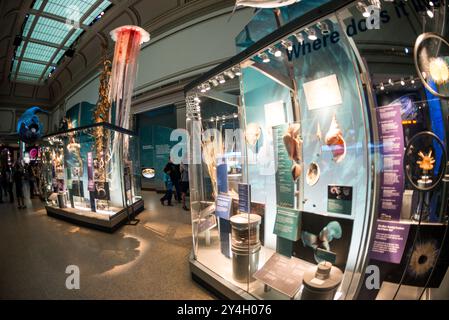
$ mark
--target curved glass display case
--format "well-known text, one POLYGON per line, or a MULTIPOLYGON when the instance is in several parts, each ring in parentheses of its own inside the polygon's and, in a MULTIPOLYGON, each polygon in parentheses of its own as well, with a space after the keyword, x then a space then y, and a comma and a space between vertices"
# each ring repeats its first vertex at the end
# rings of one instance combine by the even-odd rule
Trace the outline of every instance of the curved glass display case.
MULTIPOLYGON (((428 299, 449 298, 447 217, 448 209, 446 162, 448 130, 448 101, 443 98, 448 64, 444 43, 435 37, 418 45, 420 63, 414 63, 414 45, 420 33, 432 32, 446 36, 446 6, 441 2, 428 9, 414 2, 358 1, 331 1, 303 14, 301 7, 307 0, 281 10, 263 10, 263 16, 274 15, 267 23, 278 23, 274 32, 249 45, 237 55, 185 87, 187 106, 187 126, 191 141, 189 145, 191 209, 194 250, 190 261, 193 278, 229 298, 268 299, 428 299), (412 139, 421 132, 430 132, 426 139, 412 139), (290 21, 281 19, 290 15, 295 18, 290 21), (423 65, 426 72, 417 74, 423 65), (442 95, 432 94, 429 87, 442 95), (295 9, 302 14, 292 14, 295 9)), ((260 21, 247 26, 237 40, 250 39, 262 25, 260 21)))
POLYGON ((107 123, 99 123, 89 126, 71 129, 44 137, 43 157, 47 175, 46 180, 46 209, 48 215, 102 230, 112 232, 125 222, 132 222, 134 218, 144 208, 140 187, 140 166, 137 136, 132 132, 107 123), (119 141, 120 150, 113 151, 114 141, 119 141), (128 146, 124 152, 125 139, 128 146))

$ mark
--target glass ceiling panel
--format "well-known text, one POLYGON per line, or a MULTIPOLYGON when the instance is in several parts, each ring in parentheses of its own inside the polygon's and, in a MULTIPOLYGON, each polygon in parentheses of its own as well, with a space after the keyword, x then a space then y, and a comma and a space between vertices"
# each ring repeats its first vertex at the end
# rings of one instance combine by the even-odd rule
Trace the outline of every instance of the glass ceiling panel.
POLYGON ((65 52, 64 50, 60 50, 56 56, 53 62, 55 63, 53 64, 57 64, 61 58, 64 54, 65 52))
POLYGON ((78 22, 84 14, 85 15, 88 10, 96 3, 96 0, 49 0, 47 4, 44 9, 44 12, 50 13, 65 18, 69 17, 73 18, 78 22))
POLYGON ((31 38, 39 40, 56 44, 62 43, 65 38, 73 27, 67 24, 58 21, 43 17, 40 17, 32 33, 31 38))
POLYGON ((31 42, 29 42, 26 48, 25 52, 23 56, 25 58, 37 60, 42 61, 46 63, 52 58, 54 54, 57 50, 56 48, 43 45, 31 42))
POLYGON ((24 27, 23 34, 22 32, 23 37, 27 37, 32 24, 35 18, 35 16, 34 15, 30 15, 28 18, 24 27))
POLYGON ((90 25, 96 18, 98 16, 104 11, 111 5, 111 2, 106 0, 105 0, 83 21, 83 24, 88 25, 90 25))
POLYGON ((38 77, 40 77, 44 70, 46 66, 43 64, 33 63, 26 61, 22 61, 20 65, 18 73, 24 73, 28 75, 35 75, 38 77))
POLYGON ((33 6, 33 9, 40 10, 40 7, 43 1, 44 0, 36 0, 33 6))
POLYGON ((38 81, 39 77, 33 77, 31 76, 18 74, 16 79, 21 81, 30 82, 34 82, 34 83, 38 81))
POLYGON ((44 2, 43 0, 35 0, 32 7, 35 11, 29 12, 23 24, 22 38, 22 42, 15 50, 14 60, 11 69, 11 74, 10 79, 38 83, 39 79, 44 80, 48 78, 48 74, 53 70, 53 66, 60 62, 65 53, 65 48, 72 46, 73 44, 91 24, 95 23, 98 16, 112 5, 111 1, 105 0, 101 1, 97 0, 48 0, 44 2), (65 18, 77 21, 82 20, 82 28, 75 29, 70 23, 64 23, 65 18), (19 68, 18 63, 22 58, 38 62, 22 61, 19 68), (47 68, 48 64, 52 67, 47 68))

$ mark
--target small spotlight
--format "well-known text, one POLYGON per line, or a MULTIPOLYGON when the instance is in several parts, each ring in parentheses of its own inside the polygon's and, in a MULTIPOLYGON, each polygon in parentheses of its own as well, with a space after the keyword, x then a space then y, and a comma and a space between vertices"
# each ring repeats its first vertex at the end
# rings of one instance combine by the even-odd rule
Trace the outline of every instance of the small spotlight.
POLYGON ((275 47, 270 48, 269 50, 270 54, 274 55, 276 57, 281 57, 282 55, 282 53, 278 48, 274 46, 275 47))
POLYGON ((211 86, 207 83, 205 84, 204 85, 206 91, 207 91, 211 90, 211 86))
POLYGON ((319 22, 317 25, 320 30, 322 35, 326 35, 330 34, 330 31, 328 25, 324 22, 319 22))
POLYGON ((238 114, 234 114, 233 116, 234 118, 238 118, 238 114))
POLYGON ((198 103, 202 102, 201 101, 197 96, 195 98, 194 96, 194 101, 198 103))
POLYGON ((411 77, 411 84, 415 84, 415 81, 413 77, 411 77))
POLYGON ((218 76, 218 80, 220 84, 224 84, 226 81, 224 76, 223 75, 219 75, 221 76, 218 76))
POLYGON ((298 42, 298 43, 303 44, 304 40, 304 37, 302 33, 300 32, 299 32, 294 35, 296 38, 298 42))
POLYGON ((240 76, 242 75, 240 67, 236 66, 237 67, 233 67, 232 70, 236 76, 240 76))
POLYGON ((403 79, 402 77, 400 82, 403 87, 405 84, 404 77, 403 79))
POLYGON ((211 80, 210 81, 214 87, 218 86, 219 84, 218 80, 215 78, 211 80))
POLYGON ((385 88, 383 83, 381 82, 380 86, 380 90, 382 90, 382 92, 385 88))
POLYGON ((433 10, 429 9, 426 11, 426 12, 429 17, 432 18, 434 17, 434 13, 433 10))
POLYGON ((292 41, 288 40, 282 40, 281 42, 284 47, 289 51, 292 51, 293 49, 293 45, 292 41))
POLYGON ((314 41, 318 39, 317 35, 316 37, 316 33, 315 29, 311 28, 313 29, 305 29, 306 33, 307 33, 308 37, 309 40, 314 41))
POLYGON ((407 55, 409 53, 409 49, 406 47, 404 50, 407 55))
POLYGON ((269 57, 268 56, 266 53, 261 53, 259 56, 262 60, 264 63, 269 63, 270 61, 269 57))
POLYGON ((393 85, 393 82, 391 78, 389 78, 388 83, 391 85, 393 85))
POLYGON ((205 87, 206 86, 202 86, 200 90, 201 93, 205 93, 207 91, 205 87))
POLYGON ((232 70, 228 70, 223 73, 229 78, 232 79, 236 78, 235 77, 235 75, 233 71, 232 70))
POLYGON ((433 1, 429 1, 429 4, 432 8, 434 5, 433 1))

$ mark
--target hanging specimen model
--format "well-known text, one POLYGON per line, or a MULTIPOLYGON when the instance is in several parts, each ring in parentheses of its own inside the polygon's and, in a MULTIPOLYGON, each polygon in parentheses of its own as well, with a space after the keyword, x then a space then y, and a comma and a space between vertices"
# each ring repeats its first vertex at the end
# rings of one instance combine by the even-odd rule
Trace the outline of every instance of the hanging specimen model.
POLYGON ((329 130, 325 137, 325 141, 326 145, 330 147, 332 152, 334 162, 341 162, 345 158, 346 152, 346 143, 343 137, 343 135, 338 123, 334 113, 332 120, 329 130))
POLYGON ((283 141, 290 159, 296 162, 302 161, 301 160, 301 151, 302 143, 303 143, 300 137, 300 125, 295 123, 294 124, 290 124, 288 129, 286 133, 285 133, 283 137, 283 141))
POLYGON ((127 25, 115 29, 110 33, 113 40, 116 42, 114 55, 110 85, 110 101, 116 104, 115 109, 115 125, 129 130, 129 122, 131 102, 132 95, 137 72, 137 65, 140 49, 142 44, 150 40, 150 34, 143 29, 137 26, 127 25))

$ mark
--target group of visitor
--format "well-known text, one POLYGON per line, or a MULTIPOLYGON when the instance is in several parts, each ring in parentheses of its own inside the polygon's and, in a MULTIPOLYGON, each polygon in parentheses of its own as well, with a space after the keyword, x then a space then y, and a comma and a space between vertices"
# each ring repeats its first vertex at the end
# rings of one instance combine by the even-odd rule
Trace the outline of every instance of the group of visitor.
POLYGON ((175 164, 170 158, 164 169, 164 182, 166 190, 165 194, 160 200, 162 205, 165 205, 166 200, 168 206, 172 206, 173 189, 175 190, 174 197, 177 202, 182 204, 182 208, 188 211, 189 209, 186 204, 186 198, 189 188, 189 180, 188 165, 183 163, 179 164, 175 164))
POLYGON ((29 192, 30 198, 34 198, 35 196, 39 196, 39 176, 38 171, 39 169, 37 165, 27 164, 23 165, 21 160, 17 160, 12 166, 5 164, 2 165, 0 172, 0 203, 4 203, 3 199, 5 198, 5 202, 14 203, 14 197, 17 201, 18 209, 26 208, 24 200, 24 183, 28 183, 29 187, 29 192))

